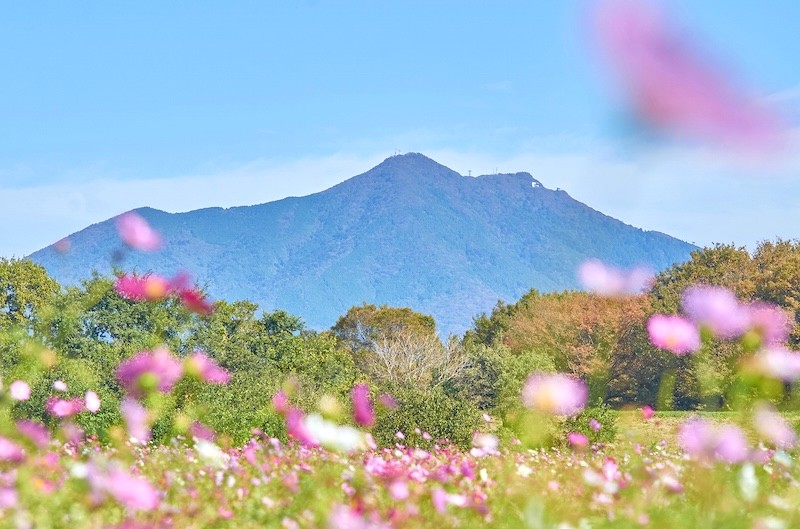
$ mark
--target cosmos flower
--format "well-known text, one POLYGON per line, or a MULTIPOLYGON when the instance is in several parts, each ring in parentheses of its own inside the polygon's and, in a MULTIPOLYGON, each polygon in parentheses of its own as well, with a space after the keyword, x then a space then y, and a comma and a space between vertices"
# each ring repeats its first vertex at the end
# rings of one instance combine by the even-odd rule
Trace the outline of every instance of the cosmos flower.
POLYGON ((584 448, 588 445, 589 441, 586 435, 576 432, 570 432, 567 437, 568 441, 570 445, 576 448, 584 448))
POLYGON ((159 497, 158 492, 152 484, 142 477, 134 476, 123 470, 119 469, 114 469, 107 474, 102 480, 103 490, 109 494, 119 503, 129 509, 135 511, 150 511, 155 509, 159 504, 159 497))
POLYGON ((757 332, 761 339, 762 344, 767 345, 777 345, 786 342, 792 327, 793 322, 791 316, 784 310, 778 306, 767 303, 759 302, 755 302, 745 306, 748 316, 748 324, 749 328, 757 332))
POLYGON ((24 458, 24 453, 23 448, 6 437, 0 436, 0 461, 11 462, 21 462, 24 458))
POLYGON ((800 379, 800 353, 793 351, 781 346, 773 346, 760 350, 751 360, 750 365, 753 370, 764 375, 787 382, 791 382, 800 379))
POLYGON ((163 241, 159 233, 150 227, 149 223, 141 216, 135 212, 132 211, 118 216, 116 222, 119 235, 123 242, 131 248, 137 250, 148 252, 152 252, 161 249, 163 245, 163 241))
POLYGON ((19 401, 24 401, 29 399, 31 395, 31 389, 29 385, 25 382, 21 380, 16 380, 10 384, 9 389, 9 393, 12 399, 19 401))
POLYGON ((646 405, 641 408, 641 415, 644 420, 648 420, 652 418, 653 417, 655 412, 653 408, 648 405, 646 405))
POLYGON ((718 425, 706 420, 695 418, 684 422, 680 427, 678 435, 679 443, 686 453, 700 459, 717 460, 729 463, 738 463, 746 460, 749 454, 749 449, 744 432, 736 426, 731 424, 718 425))
POLYGON ((177 359, 172 356, 166 348, 160 347, 152 351, 141 351, 131 358, 122 362, 117 369, 117 378, 126 389, 130 395, 137 397, 143 395, 143 389, 156 389, 163 393, 168 393, 183 374, 183 366, 177 359))
POLYGON ((86 392, 84 400, 85 405, 86 409, 92 413, 96 413, 100 409, 101 403, 99 397, 95 392, 90 390, 86 392))
POLYGON ((731 339, 737 338, 746 332, 750 325, 750 316, 745 306, 739 303, 734 293, 726 288, 714 286, 698 285, 686 289, 683 294, 681 305, 683 311, 692 322, 699 326, 708 328, 716 338, 731 339))
POLYGON ((539 411, 555 415, 564 416, 576 415, 585 407, 588 397, 588 389, 583 382, 573 377, 563 374, 545 374, 535 373, 529 377, 522 389, 522 396, 524 404, 528 407, 539 411))
POLYGON ((130 438, 136 442, 143 444, 149 442, 151 435, 148 411, 138 402, 131 398, 125 398, 120 405, 120 410, 126 425, 127 430, 130 438))
POLYGON ((153 274, 147 274, 143 276, 138 276, 134 274, 123 274, 115 279, 114 289, 120 296, 133 301, 159 301, 165 299, 170 293, 171 289, 170 282, 166 279, 160 276, 153 274))
POLYGON ((46 411, 52 416, 61 418, 73 416, 81 412, 84 408, 84 403, 80 398, 64 399, 54 397, 50 397, 47 401, 46 406, 46 411))
POLYGON ((678 315, 669 315, 655 314, 647 321, 647 329, 651 343, 657 347, 670 351, 679 356, 682 356, 697 351, 700 347, 700 337, 698 329, 690 322, 678 315))
POLYGON ((22 435, 28 439, 39 448, 43 448, 49 443, 50 439, 49 431, 45 425, 41 423, 25 419, 23 419, 16 422, 17 431, 22 435))
POLYGON ((369 428, 373 426, 375 422, 375 413, 369 397, 369 390, 367 384, 356 384, 352 389, 351 393, 353 408, 353 418, 358 425, 369 428))
POLYGON ((215 360, 208 357, 204 352, 199 351, 186 360, 185 367, 187 372, 208 383, 221 384, 228 384, 231 378, 229 373, 218 365, 215 360))
POLYGON ((655 9, 652 3, 644 2, 605 0, 598 5, 596 23, 598 44, 625 89, 634 109, 644 122, 656 128, 670 132, 714 141, 719 144, 726 144, 758 149, 776 146, 783 130, 776 119, 751 98, 742 94, 671 26, 661 12, 655 9))
POLYGON ((762 438, 777 448, 786 450, 792 448, 796 443, 797 439, 797 435, 794 430, 781 415, 768 405, 763 404, 756 407, 753 418, 753 422, 756 430, 762 438))
POLYGON ((582 263, 578 271, 579 280, 585 290, 604 296, 622 296, 639 294, 652 284, 653 276, 652 272, 646 268, 639 267, 628 270, 624 270, 608 265, 597 259, 591 259, 582 263))

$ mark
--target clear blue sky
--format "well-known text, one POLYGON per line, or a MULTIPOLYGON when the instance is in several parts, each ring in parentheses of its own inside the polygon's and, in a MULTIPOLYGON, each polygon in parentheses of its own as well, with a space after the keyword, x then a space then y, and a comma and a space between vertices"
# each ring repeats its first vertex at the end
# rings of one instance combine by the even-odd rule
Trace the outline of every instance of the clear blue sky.
MULTIPOLYGON (((171 211, 255 203, 317 191, 367 169, 396 150, 423 152, 461 172, 530 171, 548 187, 560 187, 597 209, 645 229, 657 229, 703 245, 716 241, 753 245, 759 238, 800 237, 800 207, 800 159, 757 167, 680 149, 642 152, 639 139, 633 139, 588 38, 587 2, 385 1, 305 1, 187 3, 142 1, 131 4, 67 2, 9 4, 0 18, 0 191, 1 207, 0 255, 24 255, 83 227, 134 207, 148 205, 171 211)), ((800 107, 800 33, 800 2, 696 1, 670 1, 675 21, 757 95, 777 102, 795 126, 800 107)))

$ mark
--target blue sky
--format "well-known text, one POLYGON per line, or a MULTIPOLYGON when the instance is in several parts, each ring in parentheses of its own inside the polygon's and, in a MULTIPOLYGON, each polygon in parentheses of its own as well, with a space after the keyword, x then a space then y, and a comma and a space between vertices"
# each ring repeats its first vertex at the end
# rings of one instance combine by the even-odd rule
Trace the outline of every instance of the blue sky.
MULTIPOLYGON (((0 22, 2 89, 0 96, 0 218, 0 255, 25 255, 87 225, 144 204, 169 211, 248 204, 319 191, 367 169, 398 150, 422 152, 460 172, 530 171, 548 187, 560 187, 593 207, 638 227, 663 231, 696 243, 729 242, 752 246, 761 239, 800 237, 800 156, 794 148, 766 165, 693 145, 652 145, 633 133, 589 39, 587 9, 592 2, 316 1, 184 3, 18 3, 6 8, 0 22)), ((772 0, 766 8, 745 1, 669 2, 673 20, 753 93, 779 108, 795 128, 800 114, 800 38, 796 30, 800 4, 787 0, 772 0)))

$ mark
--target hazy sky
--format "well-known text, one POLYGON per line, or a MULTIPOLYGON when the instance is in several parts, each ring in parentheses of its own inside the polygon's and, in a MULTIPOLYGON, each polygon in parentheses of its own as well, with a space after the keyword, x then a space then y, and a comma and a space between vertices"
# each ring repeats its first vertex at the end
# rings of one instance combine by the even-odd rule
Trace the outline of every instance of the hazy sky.
MULTIPOLYGON (((421 152, 464 174, 529 171, 547 187, 560 187, 588 205, 638 227, 660 230, 695 243, 730 242, 753 246, 759 239, 800 237, 800 136, 795 132, 785 153, 759 161, 699 146, 657 144, 634 133, 588 37, 587 1, 286 1, 267 2, 165 3, 20 2, 7 5, 0 20, 0 201, 0 255, 25 255, 70 233, 134 207, 146 205, 169 211, 250 204, 319 191, 372 167, 397 150, 421 152)), ((800 128, 799 3, 794 0, 674 2, 669 3, 675 22, 744 88, 780 110, 792 127, 800 128)))

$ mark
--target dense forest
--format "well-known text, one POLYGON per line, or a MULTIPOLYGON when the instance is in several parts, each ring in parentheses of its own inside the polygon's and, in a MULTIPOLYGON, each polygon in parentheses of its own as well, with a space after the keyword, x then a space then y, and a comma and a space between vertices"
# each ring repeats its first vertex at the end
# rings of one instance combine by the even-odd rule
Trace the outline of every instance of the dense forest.
POLYGON ((56 379, 64 382, 77 394, 93 388, 105 404, 99 413, 81 415, 76 419, 87 432, 108 435, 108 425, 120 423, 119 405, 124 394, 115 372, 119 363, 139 352, 163 346, 183 358, 200 349, 232 375, 228 385, 209 385, 185 378, 171 394, 153 396, 159 417, 153 429, 156 440, 195 427, 181 417, 201 418, 202 424, 238 443, 247 440, 255 429, 281 436, 286 432, 283 419, 275 410, 271 398, 281 389, 304 410, 331 403, 331 413, 347 414, 340 408, 357 382, 366 383, 378 403, 379 419, 374 434, 378 443, 391 444, 397 431, 407 432, 410 442, 424 431, 468 446, 473 431, 488 419, 498 431, 512 427, 522 385, 531 372, 568 372, 587 382, 595 416, 604 409, 647 405, 660 409, 725 409, 743 349, 736 344, 706 340, 701 363, 697 355, 679 356, 652 346, 645 326, 652 313, 678 313, 683 290, 696 283, 730 288, 742 302, 764 301, 780 306, 792 316, 791 346, 800 343, 800 242, 762 242, 753 253, 732 245, 718 245, 693 252, 690 260, 658 274, 648 291, 636 296, 606 297, 579 291, 544 293, 532 289, 514 304, 499 303, 491 313, 476 317, 468 333, 441 340, 433 318, 408 308, 365 305, 351 307, 332 328, 321 332, 307 329, 300 318, 280 310, 261 312, 256 304, 245 300, 213 302, 213 311, 193 311, 170 296, 142 303, 119 294, 119 277, 96 276, 77 287, 62 287, 40 266, 28 260, 0 259, 0 375, 4 381, 23 377, 31 382, 32 398, 14 405, 13 415, 52 423, 44 404, 56 379))

